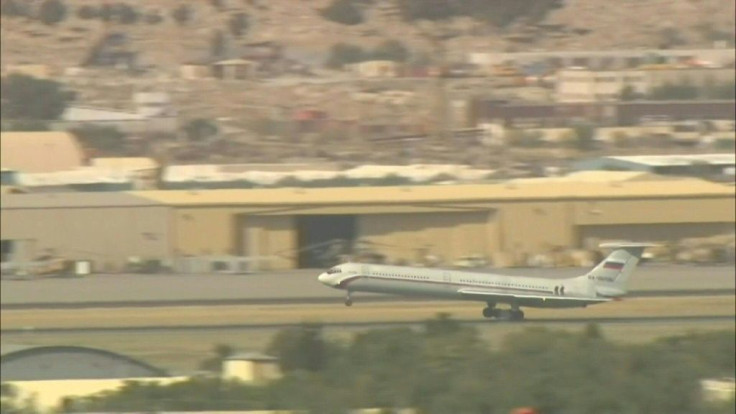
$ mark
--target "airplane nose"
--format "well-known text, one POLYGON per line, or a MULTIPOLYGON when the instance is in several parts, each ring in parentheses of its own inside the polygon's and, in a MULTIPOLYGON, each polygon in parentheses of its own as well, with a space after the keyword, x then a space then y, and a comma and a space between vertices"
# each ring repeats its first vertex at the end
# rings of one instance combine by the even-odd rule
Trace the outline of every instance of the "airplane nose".
POLYGON ((327 284, 328 277, 327 273, 323 273, 318 276, 318 281, 324 284, 327 284))

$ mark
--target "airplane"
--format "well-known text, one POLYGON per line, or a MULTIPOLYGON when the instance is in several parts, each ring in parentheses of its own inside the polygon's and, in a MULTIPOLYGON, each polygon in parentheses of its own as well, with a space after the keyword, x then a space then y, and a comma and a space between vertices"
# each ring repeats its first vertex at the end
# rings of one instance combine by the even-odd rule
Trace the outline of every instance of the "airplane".
POLYGON ((318 281, 330 287, 346 291, 345 306, 352 306, 351 292, 367 292, 434 297, 444 299, 480 301, 487 304, 481 314, 486 318, 521 322, 525 318, 521 307, 546 308, 575 308, 618 300, 627 293, 627 282, 642 257, 644 249, 655 245, 644 243, 622 242, 600 244, 601 248, 612 249, 611 253, 589 272, 581 276, 563 279, 552 279, 426 268, 355 263, 347 262, 333 267, 318 276, 318 281), (511 305, 508 309, 495 308, 498 303, 511 305))

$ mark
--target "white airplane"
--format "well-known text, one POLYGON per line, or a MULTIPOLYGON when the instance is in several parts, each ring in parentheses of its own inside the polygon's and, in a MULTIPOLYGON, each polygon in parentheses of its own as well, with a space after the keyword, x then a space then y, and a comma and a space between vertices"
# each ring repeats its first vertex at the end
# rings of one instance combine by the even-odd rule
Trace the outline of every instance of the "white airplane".
POLYGON ((642 257, 643 250, 653 244, 624 242, 603 244, 599 247, 614 249, 605 259, 585 275, 564 279, 535 278, 450 270, 355 263, 340 264, 319 275, 317 280, 328 286, 346 291, 345 306, 352 306, 351 292, 367 292, 426 296, 447 299, 469 300, 486 302, 487 306, 482 312, 484 317, 508 320, 523 320, 524 314, 519 307, 556 308, 585 307, 594 304, 612 301, 626 294, 626 283, 642 257), (511 305, 509 309, 495 308, 500 303, 511 305))

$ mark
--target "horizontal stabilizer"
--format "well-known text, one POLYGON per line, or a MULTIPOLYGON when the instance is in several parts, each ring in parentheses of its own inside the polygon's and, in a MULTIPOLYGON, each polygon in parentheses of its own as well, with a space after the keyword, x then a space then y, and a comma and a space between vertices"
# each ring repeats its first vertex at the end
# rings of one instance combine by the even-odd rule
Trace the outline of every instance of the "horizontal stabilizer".
POLYGON ((603 243, 598 246, 601 248, 612 249, 623 248, 621 249, 630 248, 642 248, 655 247, 659 244, 649 243, 645 243, 627 242, 623 241, 621 242, 611 242, 603 243))

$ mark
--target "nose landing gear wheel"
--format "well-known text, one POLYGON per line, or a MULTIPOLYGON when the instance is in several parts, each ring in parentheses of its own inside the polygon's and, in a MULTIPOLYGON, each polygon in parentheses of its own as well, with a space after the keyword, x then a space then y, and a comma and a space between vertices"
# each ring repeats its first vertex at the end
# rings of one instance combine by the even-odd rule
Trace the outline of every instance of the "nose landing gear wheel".
POLYGON ((352 297, 351 299, 350 293, 348 293, 345 299, 345 306, 349 307, 352 306, 353 302, 352 297))

